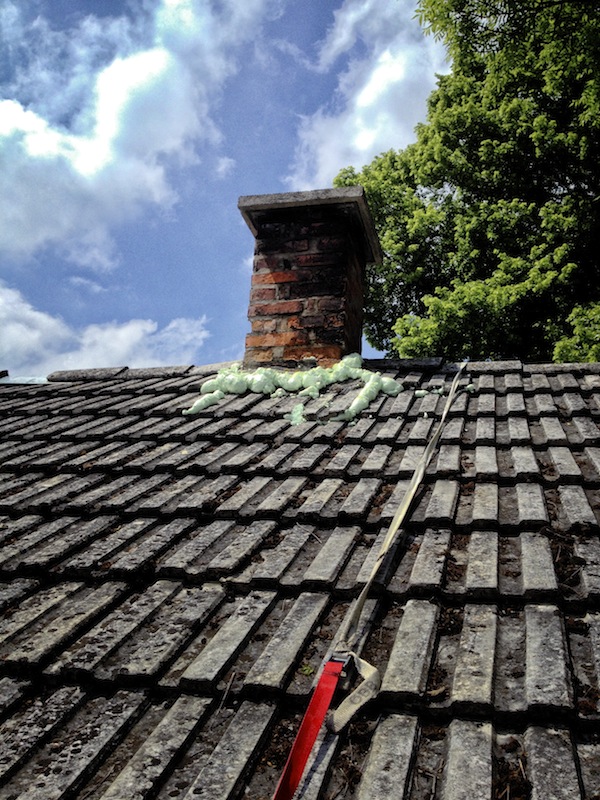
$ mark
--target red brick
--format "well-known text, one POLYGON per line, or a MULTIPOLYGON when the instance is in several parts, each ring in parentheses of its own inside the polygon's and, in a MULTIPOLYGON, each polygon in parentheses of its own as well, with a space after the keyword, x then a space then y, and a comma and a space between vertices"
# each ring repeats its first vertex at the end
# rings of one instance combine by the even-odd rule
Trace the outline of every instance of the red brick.
POLYGON ((288 328, 293 330, 304 329, 311 326, 305 319, 304 315, 300 316, 295 315, 285 318, 286 324, 288 328))
POLYGON ((252 285, 283 283, 295 282, 299 280, 299 274, 294 271, 291 270, 287 271, 273 271, 262 273, 252 275, 252 285))
POLYGON ((275 359, 275 354, 272 348, 265 348, 259 349, 246 347, 245 362, 253 362, 270 363, 275 359))
POLYGON ((272 340, 272 335, 257 336, 252 333, 246 334, 246 349, 251 349, 259 352, 270 349, 274 352, 283 353, 283 344, 275 345, 272 340), (259 340, 264 343, 261 344, 257 344, 258 339, 259 340))
POLYGON ((253 348, 267 348, 271 344, 269 335, 259 335, 250 333, 246 337, 246 349, 253 348))
POLYGON ((301 267, 309 267, 338 265, 343 258, 339 255, 328 253, 308 253, 304 254, 299 254, 295 260, 297 265, 301 267))
POLYGON ((286 315, 273 318, 275 323, 277 332, 285 332, 302 329, 306 326, 295 324, 294 321, 298 320, 298 316, 291 316, 286 315))
POLYGON ((343 327, 345 323, 345 318, 343 314, 330 314, 325 317, 325 326, 329 328, 332 327, 343 327))
POLYGON ((291 332, 276 333, 261 335, 248 334, 246 338, 246 347, 274 347, 279 345, 286 346, 305 345, 308 341, 308 335, 305 331, 295 332, 291 332))
POLYGON ((260 350, 247 349, 245 353, 243 364, 245 369, 253 370, 264 366, 268 367, 279 364, 284 364, 283 348, 272 349, 269 348, 260 350))
POLYGON ((319 363, 326 366, 334 363, 340 360, 344 353, 343 347, 336 345, 326 345, 312 344, 308 347, 298 346, 284 346, 283 355, 285 359, 294 360, 298 361, 303 359, 312 357, 316 358, 319 363))
POLYGON ((275 208, 257 216, 255 223, 257 229, 249 315, 253 332, 248 336, 245 362, 258 364, 281 363, 314 356, 323 364, 334 363, 346 353, 351 341, 360 343, 363 265, 360 252, 354 252, 355 237, 348 219, 336 209, 325 207, 301 206, 297 208, 275 208))
POLYGON ((273 317, 288 314, 297 314, 303 311, 303 303, 299 300, 286 300, 273 303, 250 304, 248 314, 249 318, 253 318, 259 316, 273 317))
POLYGON ((344 308, 345 303, 343 297, 328 296, 317 298, 316 307, 321 311, 335 312, 342 311, 344 308))
POLYGON ((257 334, 267 334, 274 333, 278 328, 278 321, 275 319, 265 317, 264 319, 259 317, 252 320, 251 327, 252 325, 252 333, 257 334))
POLYGON ((332 252, 336 251, 341 252, 345 251, 346 247, 346 242, 345 238, 332 236, 330 237, 323 237, 318 240, 317 245, 317 250, 325 252, 332 252))
POLYGON ((290 298, 319 297, 329 297, 342 296, 344 293, 344 286, 337 275, 326 275, 320 274, 308 284, 302 283, 287 283, 289 291, 290 298))
POLYGON ((280 260, 275 256, 267 256, 259 254, 255 254, 253 261, 253 270, 255 273, 260 272, 277 270, 280 266, 280 260))
POLYGON ((310 315, 304 314, 299 318, 291 318, 295 320, 298 319, 298 324, 290 324, 290 327, 311 329, 325 326, 325 316, 321 314, 317 315, 310 315))
MULTIPOLYGON (((308 250, 310 245, 308 239, 304 238, 296 238, 293 234, 291 238, 289 235, 284 238, 279 237, 273 238, 270 237, 257 239, 257 251, 263 254, 284 253, 291 254, 308 250)), ((285 231, 289 234, 291 232, 285 231)))
POLYGON ((251 287, 250 300, 251 302, 270 301, 275 300, 277 292, 275 287, 270 287, 261 286, 257 287, 251 287))

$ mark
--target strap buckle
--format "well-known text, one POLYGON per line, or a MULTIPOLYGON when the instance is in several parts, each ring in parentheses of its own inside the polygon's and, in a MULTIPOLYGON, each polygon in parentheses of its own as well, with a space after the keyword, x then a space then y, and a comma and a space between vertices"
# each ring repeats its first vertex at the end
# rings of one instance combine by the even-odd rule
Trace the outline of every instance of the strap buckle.
POLYGON ((348 651, 344 651, 342 652, 336 651, 329 657, 328 661, 332 662, 331 661, 342 664, 342 674, 345 678, 347 675, 347 668, 349 664, 353 663, 353 658, 352 654, 348 651))

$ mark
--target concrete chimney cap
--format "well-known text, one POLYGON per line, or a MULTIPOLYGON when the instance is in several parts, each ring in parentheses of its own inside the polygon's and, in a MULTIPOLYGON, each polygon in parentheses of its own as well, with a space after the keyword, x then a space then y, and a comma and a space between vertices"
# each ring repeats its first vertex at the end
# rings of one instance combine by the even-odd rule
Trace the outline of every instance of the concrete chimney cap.
POLYGON ((383 259, 382 250, 366 198, 364 188, 358 185, 354 186, 306 191, 259 195, 241 196, 238 201, 238 208, 255 238, 257 234, 256 215, 279 209, 299 207, 338 206, 353 207, 353 215, 361 233, 365 248, 366 260, 370 263, 380 264, 383 259))

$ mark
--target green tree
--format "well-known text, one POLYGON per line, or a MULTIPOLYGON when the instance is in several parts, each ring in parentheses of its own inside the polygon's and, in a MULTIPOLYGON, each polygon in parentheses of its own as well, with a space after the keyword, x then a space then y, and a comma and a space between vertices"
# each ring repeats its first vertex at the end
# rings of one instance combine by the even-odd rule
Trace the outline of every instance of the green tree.
POLYGON ((359 171, 347 167, 336 177, 336 185, 363 184, 367 191, 386 257, 383 266, 369 274, 365 331, 370 342, 381 349, 395 349, 401 356, 494 357, 516 356, 529 360, 556 358, 598 359, 600 347, 590 342, 591 329, 600 331, 600 259, 598 248, 600 225, 600 0, 421 0, 418 11, 422 23, 445 43, 452 61, 452 73, 438 78, 438 86, 429 98, 427 122, 416 128, 416 141, 402 151, 383 153, 359 171))

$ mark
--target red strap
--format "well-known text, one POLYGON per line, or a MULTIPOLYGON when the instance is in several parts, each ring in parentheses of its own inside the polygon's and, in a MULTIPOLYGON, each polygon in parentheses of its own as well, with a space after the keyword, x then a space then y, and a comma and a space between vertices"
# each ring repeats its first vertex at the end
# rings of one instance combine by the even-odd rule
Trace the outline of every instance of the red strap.
POLYGON ((342 661, 328 661, 324 668, 303 719, 272 800, 291 800, 299 784, 311 751, 329 707, 344 665, 342 661))

